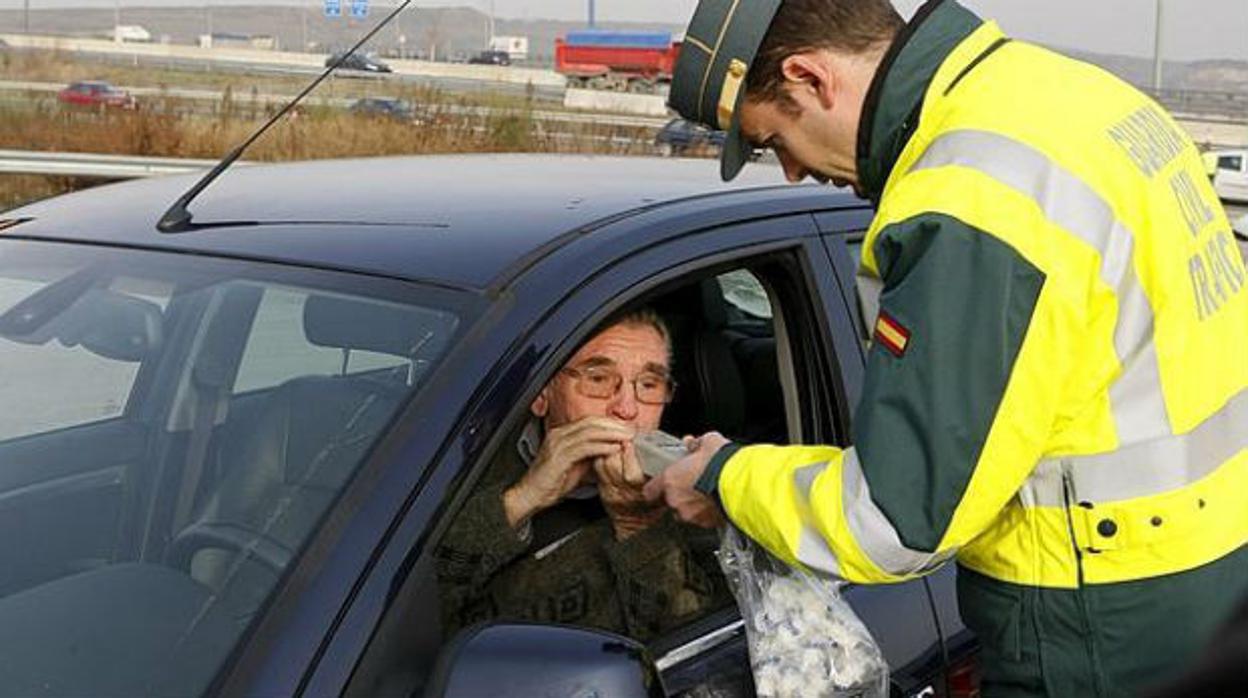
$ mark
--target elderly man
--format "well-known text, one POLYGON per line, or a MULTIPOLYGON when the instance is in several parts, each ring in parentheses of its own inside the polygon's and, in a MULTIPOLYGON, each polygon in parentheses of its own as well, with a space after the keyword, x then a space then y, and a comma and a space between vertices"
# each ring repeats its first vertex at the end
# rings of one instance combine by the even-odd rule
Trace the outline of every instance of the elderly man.
POLYGON ((655 430, 672 395, 670 343, 665 325, 651 310, 619 315, 583 345, 530 405, 533 417, 514 446, 505 447, 459 515, 438 551, 445 629, 450 632, 474 622, 495 618, 532 620, 591 626, 646 640, 729 599, 709 550, 715 541, 698 530, 676 522, 642 496, 644 477, 631 442, 634 434, 655 430), (697 556, 690 544, 700 537, 708 554, 697 556))

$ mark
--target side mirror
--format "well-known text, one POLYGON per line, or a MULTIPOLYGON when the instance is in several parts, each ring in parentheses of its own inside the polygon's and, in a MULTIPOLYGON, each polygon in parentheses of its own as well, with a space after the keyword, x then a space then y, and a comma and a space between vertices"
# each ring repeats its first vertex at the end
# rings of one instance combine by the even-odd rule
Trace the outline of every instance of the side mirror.
POLYGON ((535 696, 565 696, 569 698, 608 696, 615 698, 661 698, 664 694, 657 670, 644 646, 627 638, 606 632, 571 627, 515 623, 478 626, 462 632, 444 649, 426 698, 531 698, 535 696))

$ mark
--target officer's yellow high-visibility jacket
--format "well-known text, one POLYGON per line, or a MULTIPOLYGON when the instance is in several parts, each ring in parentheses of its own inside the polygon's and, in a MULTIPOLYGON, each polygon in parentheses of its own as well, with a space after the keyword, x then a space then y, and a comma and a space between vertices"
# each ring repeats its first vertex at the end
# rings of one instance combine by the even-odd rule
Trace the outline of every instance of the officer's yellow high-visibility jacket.
POLYGON ((912 579, 956 557, 963 617, 984 643, 986 681, 995 691, 1062 696, 1134 695, 1191 658, 1248 583, 1248 275, 1195 145, 1154 101, 1102 70, 1005 36, 951 0, 927 4, 891 47, 870 91, 861 129, 858 162, 862 187, 879 205, 863 247, 862 272, 874 338, 850 447, 729 446, 713 460, 699 487, 716 490, 731 521, 784 560, 858 583, 912 579))

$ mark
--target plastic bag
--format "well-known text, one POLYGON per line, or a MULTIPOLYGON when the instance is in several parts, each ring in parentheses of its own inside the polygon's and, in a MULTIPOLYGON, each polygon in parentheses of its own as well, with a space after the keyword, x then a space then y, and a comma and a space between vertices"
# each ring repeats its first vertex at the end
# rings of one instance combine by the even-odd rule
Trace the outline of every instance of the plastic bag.
POLYGON ((719 560, 745 623, 751 665, 758 698, 887 698, 889 689, 887 664, 872 636, 839 592, 845 582, 816 576, 790 567, 729 524, 722 531, 719 560))

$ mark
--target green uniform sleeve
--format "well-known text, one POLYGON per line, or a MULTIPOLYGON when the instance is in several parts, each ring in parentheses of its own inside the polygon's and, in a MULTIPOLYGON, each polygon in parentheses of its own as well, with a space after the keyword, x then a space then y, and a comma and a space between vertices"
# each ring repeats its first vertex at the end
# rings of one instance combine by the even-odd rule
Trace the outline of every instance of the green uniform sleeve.
POLYGON ((931 214, 884 229, 873 247, 884 284, 880 311, 908 330, 910 338, 901 356, 892 353, 877 334, 870 352, 862 400, 854 414, 853 441, 871 497, 892 524, 905 547, 935 552, 961 500, 997 417, 1011 418, 999 412, 1046 277, 1012 248, 993 235, 975 229, 951 217, 931 214))

